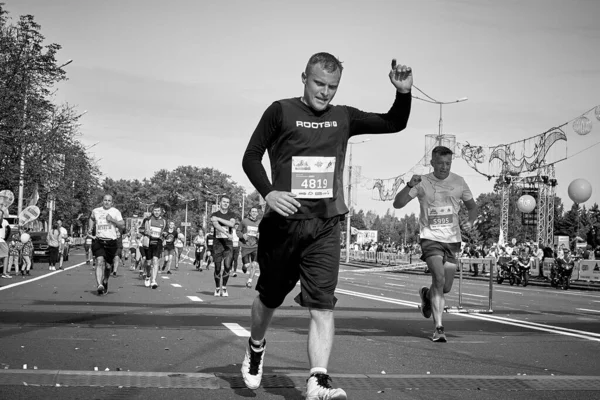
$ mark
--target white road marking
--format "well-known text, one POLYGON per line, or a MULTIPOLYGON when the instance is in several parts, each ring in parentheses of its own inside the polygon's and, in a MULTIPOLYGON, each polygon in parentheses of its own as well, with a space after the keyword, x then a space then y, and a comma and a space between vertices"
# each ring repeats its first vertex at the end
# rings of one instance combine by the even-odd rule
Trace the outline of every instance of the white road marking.
POLYGON ((169 280, 170 278, 166 276, 161 276, 162 280, 163 279, 169 280))
POLYGON ((462 293, 463 296, 471 296, 476 297, 487 298, 488 296, 483 295, 479 295, 467 293, 462 293))
POLYGON ((187 296, 191 301, 198 302, 203 302, 203 300, 196 296, 187 296))
POLYGON ((5 290, 18 286, 36 281, 57 274, 61 273, 80 266, 85 265, 85 261, 81 263, 77 264, 70 267, 64 268, 64 270, 58 270, 49 272, 46 274, 39 276, 35 278, 29 279, 11 284, 1 287, 0 286, 0 291, 5 290))
POLYGON ((223 325, 229 329, 236 335, 240 337, 250 337, 250 332, 236 323, 223 323, 223 325))
MULTIPOLYGON (((515 326, 562 335, 575 337, 592 341, 600 342, 600 334, 591 332, 576 330, 526 321, 517 320, 513 319, 489 315, 475 314, 465 314, 461 313, 456 315, 462 317, 477 319, 486 321, 515 326)), ((412 307, 417 307, 419 303, 389 298, 341 289, 336 289, 337 293, 360 297, 367 299, 412 307)))
POLYGON ((578 310, 592 312, 600 313, 600 310, 585 309, 583 308, 576 308, 576 310, 578 310))
POLYGON ((494 291, 499 292, 510 293, 514 294, 518 294, 522 295, 522 292, 520 292, 510 291, 497 289, 494 291))
POLYGON ((170 284, 174 287, 178 287, 177 288, 183 287, 179 284, 170 284))
POLYGON ((407 285, 403 285, 391 283, 385 283, 385 285, 393 286, 398 287, 404 287, 407 285))

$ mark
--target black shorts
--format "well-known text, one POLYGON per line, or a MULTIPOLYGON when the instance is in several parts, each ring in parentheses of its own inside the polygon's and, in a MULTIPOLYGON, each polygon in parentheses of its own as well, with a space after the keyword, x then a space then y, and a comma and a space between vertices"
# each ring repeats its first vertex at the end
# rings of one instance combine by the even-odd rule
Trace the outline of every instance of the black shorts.
POLYGON ((447 261, 452 264, 458 264, 457 255, 460 251, 461 247, 461 242, 451 243, 447 243, 435 241, 427 239, 421 239, 420 244, 422 252, 421 260, 425 261, 428 257, 436 255, 442 256, 444 265, 447 261))
POLYGON ((139 247, 140 257, 143 259, 148 259, 147 256, 149 252, 148 249, 150 248, 142 246, 141 246, 139 247))
POLYGON ((162 255, 163 250, 162 241, 158 241, 154 243, 150 242, 149 246, 146 250, 146 259, 149 260, 155 257, 159 259, 162 255))
POLYGON ((243 264, 249 264, 257 260, 257 249, 249 249, 248 251, 244 251, 247 249, 242 248, 242 260, 243 264))
POLYGON ((277 308, 282 304, 285 298, 295 287, 299 279, 301 283, 301 292, 294 300, 303 307, 332 310, 336 303, 335 290, 337 285, 340 259, 340 216, 327 219, 316 218, 301 220, 289 220, 277 215, 271 215, 262 219, 259 226, 260 238, 257 254, 257 259, 261 269, 261 273, 256 286, 263 304, 269 308, 277 308))
POLYGON ((103 257, 108 263, 112 263, 117 253, 118 245, 116 239, 108 240, 98 238, 92 242, 92 250, 94 257, 103 257))

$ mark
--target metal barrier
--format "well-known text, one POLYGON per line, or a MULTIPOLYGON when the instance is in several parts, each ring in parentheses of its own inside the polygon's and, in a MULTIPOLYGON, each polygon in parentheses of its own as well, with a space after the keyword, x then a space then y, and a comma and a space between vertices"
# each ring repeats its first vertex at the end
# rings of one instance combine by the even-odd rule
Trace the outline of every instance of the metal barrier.
MULTIPOLYGON (((349 260, 385 265, 401 265, 410 263, 411 256, 407 254, 402 254, 382 252, 376 252, 360 250, 350 250, 349 260)), ((346 260, 346 249, 341 249, 341 259, 346 260)), ((412 259, 417 260, 418 256, 413 256, 412 259)))

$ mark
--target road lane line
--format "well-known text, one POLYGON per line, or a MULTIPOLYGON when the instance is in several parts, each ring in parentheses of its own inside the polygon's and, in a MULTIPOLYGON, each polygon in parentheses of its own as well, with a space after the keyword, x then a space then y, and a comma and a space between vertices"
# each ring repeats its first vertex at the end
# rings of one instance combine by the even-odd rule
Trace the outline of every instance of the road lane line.
POLYGON ((489 297, 484 295, 479 295, 467 293, 462 293, 462 295, 477 297, 486 298, 489 297))
POLYGON ((522 295, 522 292, 509 291, 505 290, 504 290, 497 289, 493 291, 508 293, 514 294, 518 294, 522 295))
POLYGON ((169 280, 170 278, 166 276, 161 276, 162 280, 163 279, 169 280))
POLYGON ((580 310, 584 311, 593 312, 600 313, 600 310, 585 309, 583 308, 576 308, 576 310, 580 310))
POLYGON ((198 302, 203 302, 203 300, 197 296, 187 296, 191 301, 198 302))
POLYGON ((403 285, 391 283, 385 283, 385 285, 393 286, 398 287, 404 287, 407 285, 403 285))
POLYGON ((183 287, 179 284, 170 284, 174 287, 180 288, 183 287))
MULTIPOLYGON (((484 320, 490 322, 496 322, 502 324, 510 325, 563 335, 575 337, 592 341, 600 342, 600 334, 555 326, 542 324, 489 315, 460 313, 455 315, 463 317, 484 320)), ((420 304, 418 303, 394 299, 341 289, 336 289, 337 293, 353 296, 389 303, 403 305, 411 307, 416 307, 420 304)))
POLYGON ((250 337, 250 332, 236 323, 223 323, 223 325, 229 329, 235 334, 240 337, 250 337))
POLYGON ((82 265, 85 265, 85 262, 82 262, 82 263, 74 265, 70 267, 67 267, 62 270, 58 270, 46 273, 46 274, 30 279, 18 282, 13 283, 5 286, 0 287, 0 291, 5 290, 18 286, 36 281, 57 274, 68 271, 69 270, 78 267, 82 265))

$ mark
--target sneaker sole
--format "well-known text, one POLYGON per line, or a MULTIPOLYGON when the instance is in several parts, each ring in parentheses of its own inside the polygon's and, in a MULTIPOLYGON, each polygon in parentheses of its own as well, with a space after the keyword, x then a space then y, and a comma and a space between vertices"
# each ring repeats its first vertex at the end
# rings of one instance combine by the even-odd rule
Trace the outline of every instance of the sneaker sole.
POLYGON ((425 306, 424 308, 422 304, 427 303, 424 295, 424 291, 423 288, 419 290, 420 300, 421 298, 421 304, 419 307, 419 309, 421 313, 424 318, 429 319, 431 316, 431 310, 426 311, 425 308, 428 308, 425 306))

